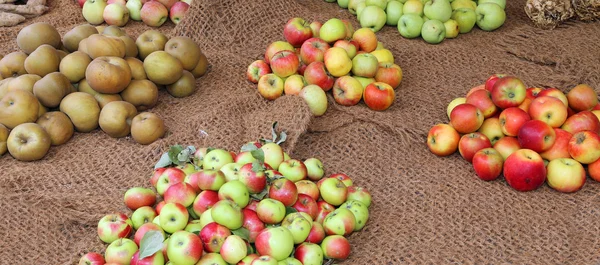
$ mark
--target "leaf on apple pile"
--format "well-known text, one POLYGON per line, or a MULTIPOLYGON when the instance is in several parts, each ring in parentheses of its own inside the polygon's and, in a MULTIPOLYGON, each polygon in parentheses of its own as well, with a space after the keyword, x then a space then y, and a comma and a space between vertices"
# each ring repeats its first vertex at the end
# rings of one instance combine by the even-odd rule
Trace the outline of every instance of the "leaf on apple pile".
POLYGON ((243 145, 240 150, 240 152, 251 151, 258 150, 259 148, 253 143, 248 143, 244 145, 243 145))
POLYGON ((230 231, 233 232, 231 233, 238 236, 247 241, 249 241, 249 238, 250 234, 249 230, 243 227, 240 228, 235 230, 230 231))
POLYGON ((286 210, 285 216, 289 215, 289 214, 298 212, 295 208, 288 206, 285 208, 286 210))
POLYGON ((254 199, 259 201, 265 198, 268 194, 268 190, 266 187, 264 190, 259 193, 255 194, 251 194, 250 197, 254 199))
POLYGON ((139 261, 145 258, 153 255, 157 252, 162 250, 163 246, 164 238, 163 234, 161 232, 152 230, 145 233, 143 237, 140 242, 139 255, 139 261))
POLYGON ((252 163, 252 171, 255 172, 262 172, 266 170, 266 167, 264 166, 264 162, 258 160, 254 160, 252 163))
POLYGON ((272 143, 280 144, 284 142, 287 138, 287 133, 284 131, 278 134, 276 130, 278 123, 276 120, 272 125, 272 140, 266 139, 261 139, 261 142, 272 143), (277 138, 280 138, 278 141, 277 138))
POLYGON ((154 167, 154 169, 162 168, 167 167, 173 165, 183 165, 187 163, 193 163, 193 156, 197 149, 193 146, 184 147, 181 145, 175 145, 170 147, 169 151, 163 153, 161 157, 154 167))

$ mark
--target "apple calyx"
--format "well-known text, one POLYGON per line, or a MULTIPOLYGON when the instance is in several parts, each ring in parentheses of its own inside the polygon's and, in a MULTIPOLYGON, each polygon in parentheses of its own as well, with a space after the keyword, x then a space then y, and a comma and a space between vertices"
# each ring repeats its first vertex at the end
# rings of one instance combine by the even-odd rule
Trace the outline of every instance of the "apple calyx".
POLYGON ((141 260, 145 258, 153 255, 157 252, 162 250, 164 242, 164 237, 161 232, 152 230, 145 233, 140 242, 139 255, 139 259, 141 260))

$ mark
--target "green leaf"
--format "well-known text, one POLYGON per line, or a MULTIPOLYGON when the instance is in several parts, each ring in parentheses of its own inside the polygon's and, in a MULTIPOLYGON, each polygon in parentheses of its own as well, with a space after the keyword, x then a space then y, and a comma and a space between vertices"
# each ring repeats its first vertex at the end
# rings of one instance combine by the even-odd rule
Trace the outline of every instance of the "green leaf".
POLYGON ((287 138, 287 133, 284 131, 282 131, 280 135, 280 140, 275 143, 278 144, 278 145, 284 142, 285 142, 285 141, 287 138))
POLYGON ((240 152, 251 151, 257 150, 259 148, 253 143, 248 143, 244 145, 243 145, 240 150, 240 152))
POLYGON ((264 151, 261 149, 257 149, 252 151, 251 150, 251 155, 261 163, 264 163, 264 151))
POLYGON ((259 193, 255 194, 251 194, 251 198, 252 198, 259 201, 265 198, 268 194, 268 190, 266 187, 264 190, 259 193))
POLYGON ((178 157, 180 153, 184 148, 183 146, 179 145, 173 145, 175 146, 171 146, 168 152, 169 156, 170 159, 172 163, 177 164, 178 160, 179 161, 178 157))
POLYGON ((168 152, 166 152, 162 154, 158 162, 155 164, 154 169, 162 168, 170 166, 172 164, 170 159, 169 156, 168 152))
POLYGON ((216 149, 217 148, 209 147, 208 147, 206 152, 207 154, 211 151, 216 149))
POLYGON ((278 135, 276 131, 276 129, 278 122, 276 121, 274 122, 273 122, 272 126, 271 130, 272 128, 272 142, 276 142, 278 135))
POLYGON ((239 236, 243 239, 247 241, 249 241, 249 238, 250 234, 249 230, 243 227, 240 228, 235 230, 230 231, 233 233, 233 234, 239 236))
POLYGON ((286 216, 292 213, 294 213, 299 212, 294 208, 289 206, 287 207, 286 208, 286 212, 285 214, 286 216))
POLYGON ((260 172, 265 171, 266 168, 264 166, 263 162, 262 162, 258 160, 254 160, 252 163, 252 171, 255 172, 260 172))
POLYGON ((163 233, 159 231, 147 231, 144 235, 140 242, 139 255, 140 260, 146 257, 152 256, 157 252, 162 250, 163 246, 164 238, 163 233))

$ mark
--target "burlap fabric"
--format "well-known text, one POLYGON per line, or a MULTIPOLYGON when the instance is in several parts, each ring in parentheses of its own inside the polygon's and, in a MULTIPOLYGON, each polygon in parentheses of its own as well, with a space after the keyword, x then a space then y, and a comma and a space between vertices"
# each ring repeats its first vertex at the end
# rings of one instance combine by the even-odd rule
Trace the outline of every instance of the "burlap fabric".
MULTIPOLYGON (((600 25, 596 23, 569 22, 552 31, 544 31, 533 27, 523 8, 525 0, 507 1, 508 20, 503 27, 492 33, 476 30, 436 46, 402 38, 395 27, 386 27, 376 35, 394 54, 404 73, 395 104, 386 112, 372 112, 362 103, 352 107, 336 106, 330 94, 330 107, 324 117, 312 118, 304 101, 297 97, 286 96, 271 102, 263 100, 244 76, 248 64, 263 56, 267 44, 282 39, 282 27, 288 19, 296 16, 323 22, 332 17, 348 19, 358 28, 357 20, 337 5, 318 0, 272 1, 214 1, 194 0, 186 19, 176 27, 171 24, 159 29, 171 36, 183 35, 191 37, 198 42, 212 65, 209 74, 197 80, 198 92, 187 98, 176 100, 161 90, 159 104, 151 110, 164 118, 169 130, 168 137, 147 146, 135 144, 130 138, 113 139, 100 131, 84 134, 76 133, 73 139, 63 146, 53 147, 43 160, 32 163, 17 162, 7 154, 0 158, 0 264, 74 264, 84 252, 103 251, 105 246, 97 237, 96 224, 103 215, 118 211, 130 213, 123 204, 123 194, 130 186, 148 186, 153 164, 170 144, 187 144, 234 149, 261 136, 268 137, 270 123, 277 120, 290 137, 283 147, 295 158, 319 157, 325 163, 327 173, 344 172, 354 178, 355 183, 370 189, 374 199, 369 222, 361 232, 351 235, 352 253, 346 264, 600 264, 600 184, 589 180, 580 192, 562 195, 545 186, 533 192, 521 193, 509 188, 504 180, 485 182, 477 179, 471 166, 458 155, 440 158, 430 154, 424 142, 428 131, 433 124, 447 122, 446 105, 453 98, 462 96, 472 87, 480 84, 494 72, 519 76, 530 86, 555 86, 565 91, 582 81, 600 89, 600 25)), ((56 26, 61 33, 84 21, 75 2, 68 0, 50 0, 50 12, 16 27, 2 30, 0 34, 0 54, 15 51, 15 35, 23 26, 36 21, 46 21, 56 26)), ((140 23, 131 23, 124 29, 135 37, 148 28, 140 23)))

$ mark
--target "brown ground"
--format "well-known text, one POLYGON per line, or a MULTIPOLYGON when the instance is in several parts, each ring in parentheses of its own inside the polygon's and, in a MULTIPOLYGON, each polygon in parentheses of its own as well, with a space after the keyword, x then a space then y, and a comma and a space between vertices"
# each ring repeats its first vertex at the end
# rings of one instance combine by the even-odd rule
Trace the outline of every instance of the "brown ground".
MULTIPOLYGON (((148 146, 136 145, 131 138, 113 139, 99 130, 86 134, 77 134, 65 145, 52 148, 43 160, 32 163, 17 162, 7 154, 0 158, 0 264, 74 264, 85 251, 103 251, 105 246, 96 235, 96 224, 103 215, 119 211, 128 212, 123 203, 123 194, 131 186, 148 186, 154 163, 170 144, 186 144, 236 149, 247 141, 270 135, 269 124, 277 120, 290 136, 284 147, 294 158, 318 157, 324 161, 328 173, 343 172, 354 178, 356 184, 369 188, 374 198, 370 219, 364 230, 351 236, 352 254, 346 264, 600 264, 600 184, 589 179, 580 192, 562 195, 545 185, 537 191, 521 193, 509 188, 503 179, 485 183, 477 179, 471 166, 457 154, 443 159, 432 155, 425 145, 426 134, 433 124, 447 122, 446 105, 451 99, 464 95, 468 89, 481 83, 494 72, 517 75, 529 86, 555 86, 565 91, 579 83, 587 83, 599 90, 600 84, 600 25, 596 23, 569 22, 552 31, 534 29, 523 10, 524 0, 507 1, 508 20, 502 28, 492 33, 477 30, 437 45, 402 38, 395 27, 386 27, 376 35, 394 54, 404 73, 395 104, 386 112, 372 112, 362 103, 353 107, 336 106, 330 95, 330 107, 324 117, 312 118, 304 102, 299 97, 285 96, 273 102, 264 101, 244 76, 248 64, 261 57, 267 45, 276 40, 283 40, 282 29, 288 19, 296 16, 323 22, 332 17, 350 19, 357 28, 357 20, 336 5, 322 1, 211 1, 195 0, 188 18, 177 27, 170 23, 159 29, 171 36, 187 35, 198 42, 212 64, 212 70, 198 81, 198 92, 186 99, 174 99, 162 90, 159 104, 152 111, 163 117, 169 130, 169 136, 148 146)), ((46 21, 56 26, 62 34, 77 24, 84 22, 79 9, 72 0, 51 0, 51 12, 29 22, 46 21)), ((13 28, 2 28, 0 34, 0 54, 16 50, 15 36, 23 24, 13 28)), ((149 27, 139 23, 129 23, 125 29, 135 37, 149 27)))

